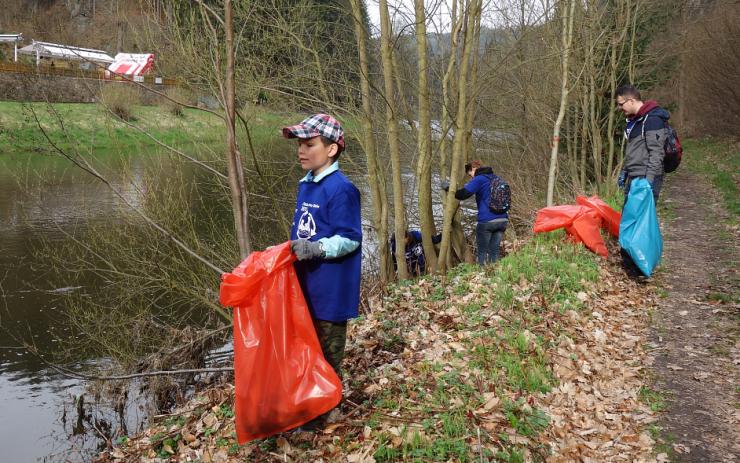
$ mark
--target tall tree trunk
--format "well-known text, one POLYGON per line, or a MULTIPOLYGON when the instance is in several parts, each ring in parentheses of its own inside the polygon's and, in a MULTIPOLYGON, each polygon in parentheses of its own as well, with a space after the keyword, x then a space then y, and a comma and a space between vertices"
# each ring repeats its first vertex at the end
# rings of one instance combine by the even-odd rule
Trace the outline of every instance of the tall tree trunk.
POLYGON ((567 105, 568 95, 568 74, 569 56, 573 33, 573 20, 574 16, 575 0, 569 0, 569 7, 566 8, 563 1, 562 16, 562 48, 563 48, 561 64, 562 68, 561 95, 559 111, 554 124, 548 181, 547 202, 548 207, 553 206, 553 201, 557 164, 557 159, 560 136, 560 127, 562 123, 567 105))
POLYGON ((586 189, 587 176, 588 144, 590 141, 589 131, 588 100, 587 89, 586 85, 581 85, 581 116, 582 120, 580 154, 579 182, 582 189, 586 189))
POLYGON ((610 90, 609 107, 607 128, 608 144, 607 166, 606 173, 607 176, 606 187, 607 196, 614 188, 615 181, 612 181, 614 173, 614 160, 615 148, 614 129, 616 121, 616 105, 614 96, 616 92, 618 68, 617 70, 618 62, 622 55, 624 50, 624 42, 631 24, 630 15, 631 8, 629 0, 623 0, 620 5, 620 9, 615 19, 615 30, 621 26, 617 23, 624 17, 624 23, 618 36, 612 39, 610 59, 610 72, 609 76, 610 90))
POLYGON ((478 70, 480 50, 480 15, 477 15, 475 25, 473 41, 473 54, 470 77, 470 83, 469 87, 471 91, 471 98, 467 108, 467 112, 466 121, 467 125, 465 133, 464 158, 467 162, 473 155, 474 150, 472 140, 473 129, 475 124, 476 106, 476 96, 478 92, 478 70))
POLYGON ((405 261, 405 239, 406 226, 403 187, 400 156, 398 125, 393 106, 394 93, 393 63, 391 53, 391 36, 392 32, 387 0, 380 0, 379 4, 381 24, 381 54, 384 82, 386 109, 386 121, 392 169, 393 183, 394 215, 394 225, 396 240, 396 246, 395 253, 397 261, 398 274, 400 279, 408 279, 408 273, 405 261))
POLYGON ((422 241, 428 270, 431 274, 437 270, 437 255, 432 239, 436 231, 433 214, 432 203, 431 172, 432 153, 431 146, 431 130, 430 97, 427 74, 428 60, 424 4, 424 0, 415 0, 415 15, 416 23, 415 32, 417 44, 418 66, 418 112, 419 126, 417 147, 418 167, 417 173, 418 191, 418 202, 422 241))
POLYGON ((476 20, 475 16, 480 13, 478 0, 467 1, 464 15, 466 23, 466 27, 463 50, 460 62, 460 73, 457 85, 458 98, 457 113, 455 120, 455 133, 452 154, 450 187, 445 200, 443 232, 439 258, 439 271, 444 272, 452 263, 451 243, 453 226, 453 219, 458 206, 458 202, 455 197, 455 191, 462 176, 462 165, 465 131, 467 126, 466 121, 468 98, 467 94, 468 86, 468 75, 471 58, 474 27, 476 20))
POLYGON ((452 124, 450 115, 450 111, 453 103, 450 97, 450 89, 453 85, 453 80, 454 72, 456 68, 458 40, 463 22, 462 19, 463 14, 457 14, 459 0, 452 0, 453 4, 451 19, 452 29, 450 36, 450 55, 445 74, 444 73, 442 84, 442 112, 440 122, 441 137, 439 146, 440 156, 440 168, 441 176, 448 177, 449 173, 448 133, 452 124))
POLYGON ((226 140, 228 161, 228 176, 231 193, 233 211, 235 222, 237 239, 241 257, 244 258, 252 252, 248 223, 248 210, 243 168, 236 141, 236 113, 234 63, 234 42, 232 6, 231 0, 225 0, 224 6, 225 10, 224 22, 225 30, 226 61, 225 92, 224 98, 227 132, 226 140))
POLYGON ((632 14, 632 28, 630 36, 630 47, 628 65, 628 79, 630 84, 634 85, 636 76, 635 75, 635 43, 637 35, 636 31, 638 22, 639 14, 638 12, 641 4, 641 0, 636 0, 632 14))
POLYGON ((369 76, 369 63, 367 51, 368 41, 368 36, 363 19, 360 0, 350 0, 353 16, 358 49, 360 69, 360 83, 362 103, 362 111, 361 120, 363 140, 362 144, 365 151, 368 171, 368 181, 370 186, 376 232, 380 256, 380 280, 383 285, 390 280, 389 269, 391 268, 388 241, 388 210, 387 197, 385 193, 385 177, 383 169, 379 168, 375 138, 372 127, 373 113, 371 98, 369 76))

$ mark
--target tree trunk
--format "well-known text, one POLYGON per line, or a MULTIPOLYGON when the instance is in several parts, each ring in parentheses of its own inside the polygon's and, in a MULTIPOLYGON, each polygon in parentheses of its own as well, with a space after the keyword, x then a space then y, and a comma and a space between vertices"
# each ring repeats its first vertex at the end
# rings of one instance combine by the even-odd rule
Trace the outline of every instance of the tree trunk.
POLYGON ((248 211, 242 162, 236 141, 236 114, 234 63, 234 41, 232 7, 232 0, 225 0, 225 14, 224 18, 226 55, 225 93, 224 98, 227 134, 226 140, 228 161, 228 175, 237 239, 241 257, 245 258, 252 252, 248 224, 248 211))
POLYGON ((451 266, 452 262, 451 244, 454 214, 457 209, 458 202, 454 195, 457 188, 459 180, 462 176, 462 164, 465 132, 467 125, 466 120, 468 99, 467 95, 468 85, 468 75, 471 59, 474 26, 476 22, 475 16, 480 13, 478 0, 467 1, 467 7, 461 20, 466 20, 466 27, 463 50, 460 62, 460 73, 457 85, 458 98, 457 113, 455 120, 455 133, 452 154, 450 187, 445 200, 443 231, 439 257, 439 269, 441 273, 451 266))
POLYGON ((553 206, 553 201, 557 164, 557 159, 559 144, 560 127, 562 123, 567 105, 568 95, 568 74, 569 56, 573 33, 573 21, 575 4, 575 0, 569 0, 569 8, 562 8, 562 70, 561 93, 560 106, 559 111, 554 124, 548 181, 547 202, 548 207, 553 206))
POLYGON ((476 18, 474 29, 473 46, 473 53, 470 77, 470 83, 469 87, 471 91, 471 96, 469 104, 467 106, 467 112, 466 121, 467 125, 465 133, 464 158, 467 161, 473 157, 474 150, 472 140, 472 135, 475 122, 477 95, 478 91, 477 84, 480 42, 480 13, 476 18))
POLYGON ((398 274, 400 279, 408 279, 408 273, 405 261, 405 239, 406 226, 402 174, 401 169, 398 126, 396 116, 392 104, 394 97, 393 63, 391 53, 391 24, 387 0, 380 0, 381 38, 381 53, 384 82, 386 109, 386 122, 392 170, 393 182, 394 216, 396 243, 395 253, 397 261, 398 274))
POLYGON ((424 0, 415 0, 416 33, 419 78, 418 83, 418 114, 419 124, 417 148, 418 164, 417 176, 418 194, 418 204, 421 229, 422 241, 428 272, 432 273, 436 271, 437 265, 437 255, 432 239, 436 231, 432 206, 431 170, 432 153, 431 148, 431 130, 430 97, 427 74, 428 60, 424 4, 424 0))
POLYGON ((373 204, 374 220, 380 256, 380 280, 382 285, 390 281, 389 269, 391 268, 388 241, 388 210, 387 197, 385 193, 385 178, 383 170, 379 168, 377 157, 377 149, 372 127, 373 112, 371 100, 369 77, 369 65, 367 53, 368 36, 362 16, 360 0, 350 0, 355 23, 355 30, 358 48, 360 71, 360 79, 362 106, 361 124, 363 131, 363 147, 366 154, 368 173, 368 180, 373 204))
POLYGON ((446 71, 443 77, 442 86, 442 112, 440 122, 441 137, 439 146, 440 156, 440 168, 441 176, 448 177, 450 171, 448 163, 449 161, 448 144, 448 134, 452 124, 450 114, 450 110, 453 103, 450 98, 450 90, 452 83, 453 72, 457 68, 456 64, 457 56, 458 39, 463 22, 462 19, 463 14, 457 15, 457 10, 458 0, 452 0, 453 4, 451 21, 452 27, 452 31, 450 35, 451 51, 446 71))
MULTIPOLYGON (((624 49, 624 41, 631 23, 630 14, 631 9, 629 0, 625 0, 621 4, 619 13, 614 20, 617 21, 624 17, 624 25, 618 36, 614 38, 611 45, 610 64, 610 90, 609 107, 607 128, 608 144, 607 169, 606 170, 607 179, 605 188, 608 196, 613 190, 615 182, 613 181, 614 173, 614 161, 615 149, 614 128, 616 121, 616 105, 614 96, 616 92, 618 65, 618 59, 622 56, 624 49)), ((616 23, 615 28, 620 27, 616 23)))
POLYGON ((586 189, 587 176, 588 144, 590 142, 589 131, 588 100, 587 89, 585 85, 581 85, 581 113, 582 121, 581 135, 580 158, 579 181, 582 189, 586 189))

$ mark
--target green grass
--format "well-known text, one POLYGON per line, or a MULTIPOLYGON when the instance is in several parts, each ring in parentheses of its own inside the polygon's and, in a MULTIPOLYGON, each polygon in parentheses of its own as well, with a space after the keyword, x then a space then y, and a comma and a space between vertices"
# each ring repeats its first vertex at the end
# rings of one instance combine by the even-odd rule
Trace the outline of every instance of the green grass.
POLYGON ((740 217, 740 192, 738 186, 740 182, 740 144, 729 140, 720 140, 712 138, 686 140, 684 144, 684 154, 682 164, 679 168, 687 168, 707 176, 720 192, 723 198, 724 205, 731 215, 731 221, 736 223, 740 217))
MULTIPOLYGON (((136 120, 130 123, 136 127, 130 127, 97 104, 71 103, 32 103, 0 102, 0 154, 6 155, 35 153, 40 154, 55 154, 55 150, 46 137, 63 150, 73 153, 130 153, 147 152, 157 145, 156 141, 136 128, 142 129, 162 143, 177 147, 197 145, 218 155, 222 150, 221 145, 225 139, 225 127, 222 120, 218 115, 195 109, 184 109, 183 116, 175 116, 160 106, 136 106, 133 110, 136 120)), ((291 113, 274 113, 261 109, 246 115, 252 144, 258 155, 264 150, 272 150, 274 143, 285 143, 279 135, 279 128, 289 123, 295 123, 302 115, 291 113)), ((249 151, 248 136, 240 122, 237 127, 237 136, 245 157, 249 151)))
POLYGON ((524 283, 530 293, 537 293, 545 304, 555 305, 562 311, 577 309, 582 305, 577 296, 589 282, 595 282, 598 277, 598 269, 597 256, 589 252, 580 244, 573 244, 564 240, 564 232, 562 230, 554 232, 535 235, 529 244, 501 260, 492 275, 492 284, 504 291, 497 291, 492 294, 504 306, 514 303, 513 295, 505 289, 514 284, 524 283))
POLYGON ((660 412, 666 409, 667 405, 664 396, 658 391, 656 391, 646 386, 642 386, 639 391, 639 399, 644 403, 650 407, 653 412, 660 412))
POLYGON ((544 411, 528 406, 522 397, 515 402, 507 399, 504 403, 504 413, 511 426, 521 435, 527 437, 534 436, 547 427, 550 423, 550 419, 544 411))

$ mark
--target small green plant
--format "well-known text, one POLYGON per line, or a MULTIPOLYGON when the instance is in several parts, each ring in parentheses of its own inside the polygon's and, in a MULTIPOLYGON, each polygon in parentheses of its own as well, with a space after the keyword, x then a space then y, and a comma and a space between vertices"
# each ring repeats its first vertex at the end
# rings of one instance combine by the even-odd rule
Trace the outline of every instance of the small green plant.
POLYGON ((665 400, 663 396, 660 392, 653 390, 646 386, 642 386, 639 391, 638 395, 640 400, 644 403, 649 406, 652 411, 657 412, 662 411, 666 409, 666 405, 665 400))
POLYGON ((187 419, 183 416, 172 416, 174 417, 170 417, 165 420, 164 425, 169 428, 173 426, 176 426, 181 427, 185 424, 186 420, 187 419))
POLYGON ((430 297, 431 301, 441 301, 446 299, 445 288, 441 285, 436 285, 430 297))
POLYGON ((516 430, 518 434, 529 437, 534 436, 549 425, 550 419, 545 412, 540 409, 529 407, 522 397, 515 402, 508 399, 504 401, 504 414, 512 427, 516 430))
POLYGON ((130 83, 120 82, 112 82, 104 84, 100 91, 99 100, 106 111, 109 111, 119 118, 125 121, 132 121, 136 120, 133 113, 133 108, 140 103, 140 95, 138 89, 130 83))
POLYGON ((180 117, 184 116, 184 105, 192 105, 192 93, 185 88, 178 86, 170 86, 165 92, 165 98, 162 99, 162 106, 166 111, 175 116, 180 117))
POLYGON ((508 463, 525 463, 525 455, 523 450, 518 449, 514 447, 509 447, 496 453, 495 458, 500 461, 508 463))
POLYGON ((222 404, 219 408, 218 412, 216 414, 221 417, 229 418, 233 418, 234 416, 234 412, 232 408, 228 405, 226 404, 222 404))
POLYGON ((716 292, 712 292, 706 297, 711 301, 717 301, 723 303, 731 303, 733 299, 731 295, 724 293, 716 292))

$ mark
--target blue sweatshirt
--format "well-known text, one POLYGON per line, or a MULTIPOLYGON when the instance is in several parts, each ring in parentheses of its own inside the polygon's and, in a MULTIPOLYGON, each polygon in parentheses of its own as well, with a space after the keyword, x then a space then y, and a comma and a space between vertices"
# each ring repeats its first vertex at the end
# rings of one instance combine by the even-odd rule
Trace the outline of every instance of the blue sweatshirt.
POLYGON ((478 223, 483 223, 498 219, 508 219, 508 213, 495 213, 489 209, 489 204, 491 184, 491 180, 493 173, 490 167, 481 167, 476 169, 475 176, 468 182, 464 185, 464 192, 457 191, 455 196, 459 199, 464 199, 475 194, 476 198, 478 223))
MULTIPOLYGON (((291 233, 291 240, 304 239, 326 243, 330 238, 338 236, 350 241, 361 243, 362 239, 360 199, 360 192, 342 172, 335 169, 325 175, 319 175, 315 179, 306 177, 299 184, 295 213, 291 233)), ((317 259, 304 261, 298 261, 294 264, 302 290, 312 316, 320 320, 335 322, 341 322, 358 316, 361 270, 361 246, 357 246, 353 251, 336 258, 317 259)))

